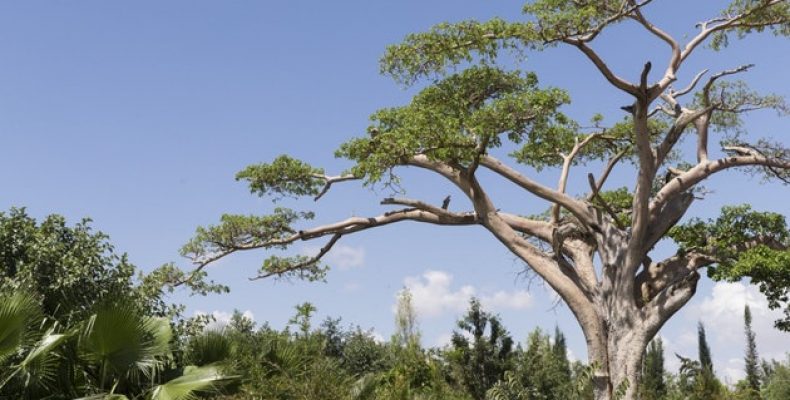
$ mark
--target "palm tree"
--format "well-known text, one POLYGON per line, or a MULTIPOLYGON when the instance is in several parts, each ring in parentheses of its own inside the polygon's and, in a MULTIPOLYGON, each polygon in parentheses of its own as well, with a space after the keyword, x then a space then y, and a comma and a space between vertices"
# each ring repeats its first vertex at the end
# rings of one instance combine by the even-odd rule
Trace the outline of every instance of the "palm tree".
POLYGON ((157 385, 171 355, 170 344, 173 335, 168 320, 143 315, 131 302, 121 301, 99 305, 92 316, 69 327, 62 327, 41 317, 40 307, 30 296, 18 294, 10 296, 0 296, 0 372, 0 394, 8 393, 25 398, 43 398, 42 393, 50 394, 48 398, 72 398, 79 393, 86 399, 128 399, 181 400, 192 399, 197 393, 215 390, 220 383, 236 377, 225 374, 217 363, 198 367, 185 367, 182 374, 174 379, 157 385))

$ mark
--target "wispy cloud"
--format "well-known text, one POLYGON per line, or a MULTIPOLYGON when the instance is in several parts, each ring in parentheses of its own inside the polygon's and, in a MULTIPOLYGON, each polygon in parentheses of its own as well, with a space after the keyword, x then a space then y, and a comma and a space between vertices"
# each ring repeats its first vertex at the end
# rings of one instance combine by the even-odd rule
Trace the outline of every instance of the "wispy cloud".
POLYGON ((479 298, 484 308, 490 310, 513 309, 525 309, 531 306, 533 302, 530 294, 525 291, 498 291, 491 293, 480 293, 473 285, 466 285, 456 288, 452 287, 453 276, 447 272, 438 270, 428 270, 418 277, 408 277, 404 280, 404 284, 412 294, 415 309, 419 316, 432 317, 448 313, 459 313, 467 308, 471 297, 475 296, 479 298))
MULTIPOLYGON (((338 267, 341 271, 364 266, 365 260, 365 252, 364 248, 337 244, 326 255, 324 259, 330 267, 338 267)), ((320 250, 320 246, 307 246, 302 249, 301 253, 308 256, 315 256, 320 250)))

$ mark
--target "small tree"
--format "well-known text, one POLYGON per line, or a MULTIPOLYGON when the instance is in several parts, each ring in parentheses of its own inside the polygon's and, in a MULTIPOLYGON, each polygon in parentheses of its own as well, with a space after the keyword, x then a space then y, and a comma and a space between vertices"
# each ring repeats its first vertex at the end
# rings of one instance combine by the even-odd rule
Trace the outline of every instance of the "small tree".
POLYGON ((543 333, 540 329, 536 329, 528 335, 527 347, 522 356, 520 368, 520 374, 530 394, 529 399, 563 400, 570 397, 572 379, 566 352, 559 350, 558 344, 564 347, 564 335, 556 328, 553 346, 550 335, 543 333))
POLYGON ((478 299, 472 297, 467 313, 458 323, 459 331, 454 331, 451 339, 452 349, 448 355, 450 361, 458 376, 461 383, 475 400, 484 400, 487 392, 495 383, 504 377, 504 372, 512 368, 513 362, 513 341, 497 316, 484 311, 478 299))
POLYGON ((404 287, 399 293, 398 297, 395 322, 396 328, 393 338, 393 343, 402 347, 406 347, 412 345, 419 347, 420 337, 420 333, 417 321, 417 315, 412 302, 412 295, 409 289, 404 287))
MULTIPOLYGON (((742 207, 726 207, 719 218, 707 221, 693 219, 678 225, 699 196, 700 183, 732 169, 761 174, 770 179, 790 181, 790 151, 775 140, 750 138, 742 114, 758 109, 788 110, 780 97, 752 92, 745 83, 727 80, 750 69, 752 65, 730 66, 703 79, 708 69, 680 82, 679 74, 686 61, 706 44, 715 50, 725 49, 730 39, 768 30, 778 35, 790 34, 790 7, 787 0, 731 0, 720 13, 698 23, 698 31, 681 41, 652 22, 646 11, 650 0, 535 0, 524 5, 525 20, 511 22, 500 19, 439 24, 425 33, 408 35, 402 44, 390 46, 381 61, 382 71, 407 85, 428 77, 432 82, 407 105, 375 111, 366 134, 342 144, 335 154, 353 163, 347 171, 337 176, 288 156, 248 167, 237 175, 257 195, 323 197, 333 184, 345 182, 396 184, 400 168, 412 167, 443 178, 457 189, 467 210, 445 202, 437 205, 415 198, 384 198, 381 205, 399 207, 375 216, 350 218, 318 227, 300 226, 314 214, 279 207, 267 216, 224 215, 218 225, 199 229, 182 253, 194 261, 194 274, 200 278, 209 264, 238 250, 279 249, 303 240, 327 240, 316 256, 270 256, 256 277, 296 277, 310 280, 323 279, 327 268, 320 261, 342 237, 395 223, 409 221, 447 226, 478 226, 486 230, 556 291, 576 317, 588 343, 588 361, 598 366, 593 383, 597 399, 610 399, 618 388, 627 387, 624 399, 634 399, 646 345, 670 317, 693 297, 703 267, 713 279, 737 279, 747 275, 767 296, 771 307, 782 307, 790 280, 788 230, 783 216, 742 207), (561 45, 579 50, 612 87, 613 94, 628 96, 625 119, 609 124, 596 114, 590 124, 577 122, 560 109, 571 100, 564 89, 540 86, 536 75, 496 61, 505 50, 535 52, 561 45), (667 46, 667 54, 627 54, 645 67, 627 74, 617 73, 591 45, 611 26, 627 22, 667 46), (547 203, 551 210, 503 210, 489 187, 506 182, 547 203), (589 185, 568 193, 569 172, 589 161, 599 161, 603 168, 597 175, 587 174, 589 185), (623 159, 633 162, 630 187, 607 191, 607 179, 623 159), (679 251, 664 260, 653 261, 649 253, 662 238, 672 238, 679 251), (546 167, 559 171, 556 187, 538 182, 533 175, 546 167), (677 144, 689 137, 697 142, 692 154, 682 155, 677 144), (651 59, 663 61, 658 75, 654 77, 651 59), (495 155, 508 153, 519 168, 495 155), (719 135, 721 152, 710 144, 719 135)), ((173 285, 192 282, 190 275, 174 276, 173 285)), ((790 329, 790 312, 778 324, 790 329)), ((638 36, 619 33, 615 39, 628 40, 638 36)))

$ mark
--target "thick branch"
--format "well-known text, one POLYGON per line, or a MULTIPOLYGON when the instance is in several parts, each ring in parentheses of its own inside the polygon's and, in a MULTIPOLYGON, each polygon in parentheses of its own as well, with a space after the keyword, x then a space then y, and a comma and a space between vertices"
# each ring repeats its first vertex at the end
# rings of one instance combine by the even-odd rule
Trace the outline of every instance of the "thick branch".
POLYGON ((681 195, 675 197, 670 201, 663 208, 657 216, 651 218, 643 249, 646 253, 653 248, 665 235, 683 216, 691 205, 694 200, 693 194, 689 192, 685 192, 681 195))
POLYGON ((589 47, 584 41, 572 39, 564 39, 563 41, 576 47, 590 59, 603 76, 615 87, 625 92, 637 96, 639 87, 614 74, 609 67, 592 48, 589 47))
POLYGON ((461 215, 437 215, 424 210, 410 208, 390 212, 374 217, 353 217, 334 223, 320 226, 306 230, 302 230, 282 239, 246 245, 238 245, 219 252, 207 255, 198 259, 193 259, 194 268, 186 278, 172 285, 179 286, 188 282, 198 273, 216 261, 238 251, 266 248, 288 245, 300 240, 310 240, 330 235, 345 235, 393 223, 405 221, 413 221, 441 225, 474 225, 478 223, 475 214, 461 215))
POLYGON ((617 279, 619 283, 620 298, 629 299, 633 289, 633 277, 639 264, 644 256, 643 245, 649 223, 649 202, 656 170, 653 150, 651 146, 646 111, 649 99, 637 99, 634 117, 635 139, 639 165, 637 181, 632 203, 632 216, 631 230, 623 265, 617 270, 617 279))
POLYGON ((537 196, 553 203, 556 203, 570 211, 574 216, 587 226, 592 227, 595 231, 596 224, 586 204, 563 193, 553 190, 534 181, 526 177, 493 157, 486 155, 481 158, 481 165, 487 168, 537 196))
POLYGON ((658 169, 663 163, 680 138, 681 135, 688 125, 701 117, 708 114, 713 110, 714 106, 709 106, 699 110, 689 110, 685 109, 681 110, 680 114, 675 120, 663 140, 656 149, 655 168, 658 169))
MULTIPOLYGON (((479 217, 480 223, 488 229, 503 245, 525 262, 555 290, 562 297, 577 316, 581 316, 580 323, 585 324, 582 319, 594 315, 591 302, 593 287, 588 287, 573 268, 537 248, 516 232, 499 213, 491 200, 474 177, 468 177, 468 183, 472 189, 470 198, 479 217)), ((481 165, 486 165, 485 160, 481 160, 481 165)))
MULTIPOLYGON (((676 70, 674 67, 681 56, 680 46, 674 38, 666 32, 652 24, 651 22, 646 19, 639 8, 636 8, 633 15, 636 20, 651 33, 666 43, 670 46, 672 55, 663 79, 658 85, 660 89, 659 93, 670 83, 676 79, 675 76, 676 70)), ((643 74, 643 81, 642 86, 646 89, 646 74, 643 74)))
POLYGON ((734 146, 724 148, 733 151, 740 151, 744 155, 736 156, 726 157, 713 161, 702 162, 672 180, 663 186, 654 198, 650 206, 652 216, 665 205, 664 204, 680 193, 684 192, 703 180, 718 172, 734 167, 753 166, 764 166, 782 170, 786 170, 790 169, 790 160, 772 158, 766 157, 747 148, 734 146))

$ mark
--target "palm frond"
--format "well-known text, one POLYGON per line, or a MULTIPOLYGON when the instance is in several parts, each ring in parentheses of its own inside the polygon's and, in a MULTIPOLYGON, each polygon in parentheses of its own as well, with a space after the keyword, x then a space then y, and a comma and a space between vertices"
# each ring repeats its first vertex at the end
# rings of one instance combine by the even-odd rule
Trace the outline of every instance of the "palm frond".
POLYGON ((6 296, 0 297, 0 363, 11 355, 17 353, 25 342, 30 339, 31 335, 35 333, 34 323, 40 315, 40 309, 32 297, 22 294, 17 294, 10 296, 6 296))
POLYGON ((196 399, 198 393, 202 393, 216 391, 222 383, 239 378, 235 376, 224 375, 217 364, 213 364, 199 367, 191 366, 186 368, 183 375, 156 387, 151 394, 151 400, 191 400, 196 399))

